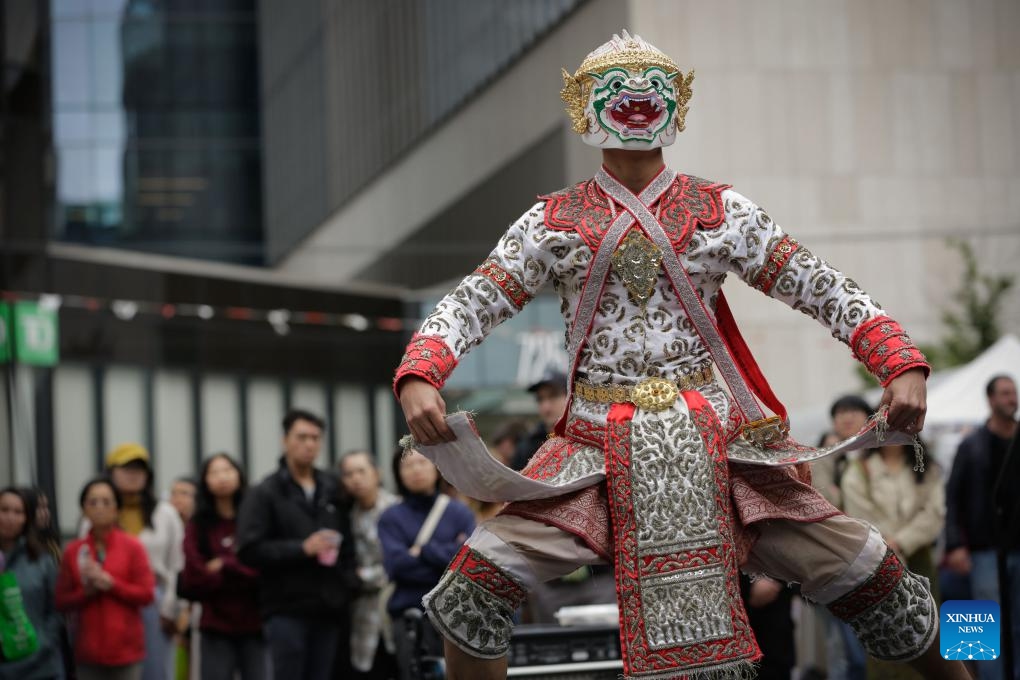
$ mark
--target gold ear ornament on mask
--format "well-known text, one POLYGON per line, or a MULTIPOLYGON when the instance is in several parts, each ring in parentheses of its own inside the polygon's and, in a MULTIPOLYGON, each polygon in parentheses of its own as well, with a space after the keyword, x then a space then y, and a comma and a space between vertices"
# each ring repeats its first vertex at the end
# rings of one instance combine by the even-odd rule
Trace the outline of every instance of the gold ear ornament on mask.
POLYGON ((567 105, 565 110, 570 117, 572 130, 579 134, 585 134, 589 129, 589 122, 585 114, 585 109, 592 82, 590 77, 580 74, 572 75, 565 70, 561 68, 564 85, 560 92, 560 97, 567 105))

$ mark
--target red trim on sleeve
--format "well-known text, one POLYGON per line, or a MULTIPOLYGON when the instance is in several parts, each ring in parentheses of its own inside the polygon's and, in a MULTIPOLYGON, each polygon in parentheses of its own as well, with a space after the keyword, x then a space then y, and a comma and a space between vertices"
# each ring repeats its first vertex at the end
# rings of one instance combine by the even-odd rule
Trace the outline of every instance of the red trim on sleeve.
POLYGON ((487 258, 474 272, 485 277, 497 285, 511 302, 519 310, 533 298, 516 277, 493 260, 487 258))
POLYGON ((401 380, 410 375, 415 375, 425 380, 440 390, 450 374, 458 363, 453 352, 441 337, 415 334, 409 343, 395 374, 393 385, 394 392, 399 398, 398 387, 401 380))
POLYGON ((885 386, 902 373, 913 368, 923 368, 927 377, 931 369, 924 356, 899 324, 887 316, 882 315, 874 318, 860 325, 854 332, 850 341, 850 346, 855 358, 866 366, 870 372, 885 386))
POLYGON ((784 267, 800 247, 797 241, 786 234, 776 245, 768 255, 761 271, 754 281, 752 285, 764 293, 769 294, 784 267))

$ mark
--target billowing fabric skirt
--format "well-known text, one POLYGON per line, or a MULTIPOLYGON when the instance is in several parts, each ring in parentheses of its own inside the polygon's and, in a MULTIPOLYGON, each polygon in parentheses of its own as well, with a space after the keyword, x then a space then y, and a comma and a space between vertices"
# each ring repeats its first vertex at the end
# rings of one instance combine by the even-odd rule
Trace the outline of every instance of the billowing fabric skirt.
POLYGON ((669 411, 647 413, 628 403, 611 405, 602 424, 582 418, 569 419, 564 437, 551 438, 533 457, 523 474, 550 483, 567 482, 604 470, 604 479, 582 489, 549 499, 512 502, 496 517, 481 524, 449 566, 438 586, 424 598, 430 621, 452 643, 471 655, 493 659, 507 654, 514 612, 535 583, 555 579, 583 564, 612 563, 615 569, 624 673, 627 678, 747 678, 760 654, 739 595, 738 569, 801 585, 803 596, 828 607, 837 616, 849 622, 870 654, 881 659, 908 660, 920 655, 935 639, 938 614, 925 579, 907 571, 872 526, 841 514, 799 476, 806 471, 796 467, 768 467, 732 462, 726 450, 735 433, 728 417, 721 421, 715 391, 685 391, 669 411))

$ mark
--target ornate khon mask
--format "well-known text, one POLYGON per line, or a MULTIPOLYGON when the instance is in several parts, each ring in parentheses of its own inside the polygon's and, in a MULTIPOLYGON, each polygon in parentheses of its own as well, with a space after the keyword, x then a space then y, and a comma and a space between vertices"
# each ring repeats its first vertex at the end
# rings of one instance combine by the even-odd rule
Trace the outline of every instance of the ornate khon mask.
POLYGON ((612 39, 589 54, 573 76, 563 69, 564 89, 560 92, 572 121, 572 129, 581 135, 584 142, 595 147, 641 150, 667 146, 675 141, 676 134, 684 129, 684 120, 692 93, 693 69, 685 77, 673 60, 638 36, 631 36, 624 30, 621 37, 614 34, 612 39))

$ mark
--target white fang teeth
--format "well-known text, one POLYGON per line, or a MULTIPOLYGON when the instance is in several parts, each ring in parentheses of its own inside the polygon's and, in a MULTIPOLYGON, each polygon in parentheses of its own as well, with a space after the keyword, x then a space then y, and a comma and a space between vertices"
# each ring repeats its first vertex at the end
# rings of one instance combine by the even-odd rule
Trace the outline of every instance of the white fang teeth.
POLYGON ((620 112, 630 109, 635 109, 641 104, 649 104, 655 112, 663 111, 665 107, 657 97, 648 96, 644 97, 633 97, 629 95, 624 95, 612 108, 612 110, 620 112))

